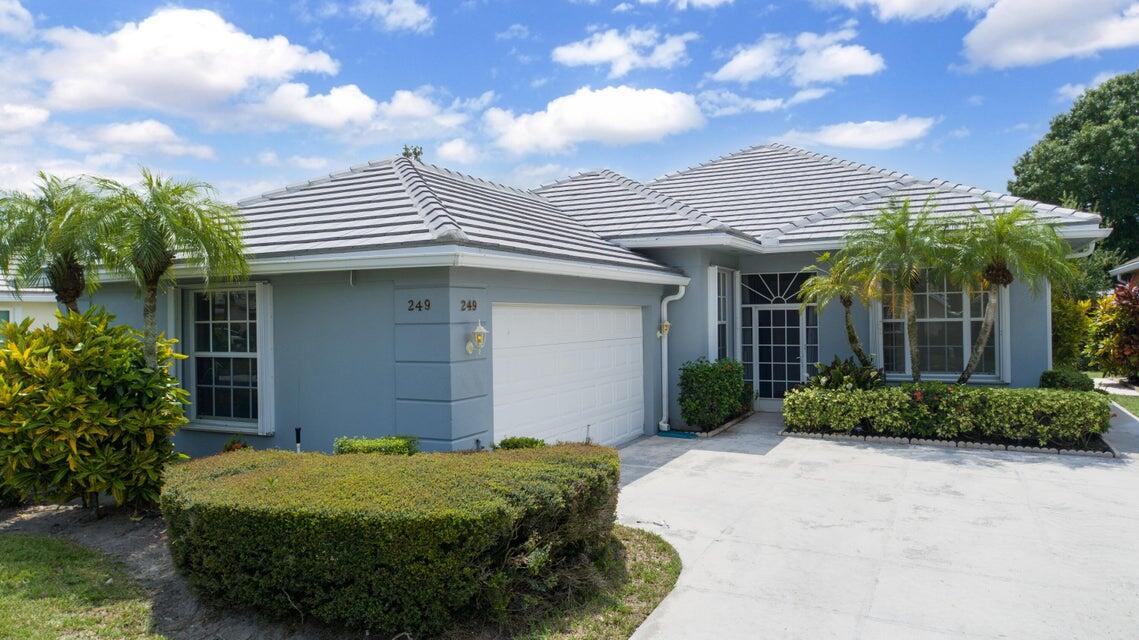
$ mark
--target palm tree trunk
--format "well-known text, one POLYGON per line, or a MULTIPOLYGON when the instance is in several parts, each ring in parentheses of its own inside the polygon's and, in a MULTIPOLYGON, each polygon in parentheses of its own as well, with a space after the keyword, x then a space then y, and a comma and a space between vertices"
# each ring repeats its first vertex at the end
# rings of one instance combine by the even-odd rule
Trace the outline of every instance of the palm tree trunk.
POLYGON ((158 335, 156 313, 158 288, 157 283, 147 282, 145 289, 143 307, 144 340, 143 349, 146 366, 153 369, 157 367, 157 339, 158 335))
POLYGON ((995 323, 998 294, 998 287, 994 284, 989 287, 986 292, 988 300, 983 317, 980 333, 975 339, 974 345, 967 365, 958 379, 958 384, 965 384, 969 379, 979 364, 991 335, 993 327, 995 323))
POLYGON ((921 379, 920 354, 918 346, 918 326, 914 304, 913 291, 908 285, 903 291, 903 310, 906 320, 906 331, 910 354, 910 363, 913 383, 919 383, 921 379))
POLYGON ((57 301, 63 305, 69 312, 80 313, 80 311, 77 302, 77 298, 71 297, 64 299, 57 295, 57 301))
POLYGON ((864 350, 862 346, 853 321, 852 310, 852 301, 842 300, 844 308, 844 318, 847 337, 849 343, 855 356, 863 367, 868 367, 873 366, 873 361, 864 350))

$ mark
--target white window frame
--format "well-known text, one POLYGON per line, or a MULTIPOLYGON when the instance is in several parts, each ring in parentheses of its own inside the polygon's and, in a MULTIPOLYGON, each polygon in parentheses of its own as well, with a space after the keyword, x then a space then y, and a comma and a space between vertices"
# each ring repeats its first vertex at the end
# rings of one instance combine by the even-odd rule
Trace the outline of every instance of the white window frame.
POLYGON ((728 358, 741 359, 741 309, 739 304, 740 282, 740 271, 717 266, 709 266, 707 271, 708 307, 708 332, 707 359, 712 362, 719 358, 719 327, 722 323, 727 326, 727 335, 729 343, 726 348, 728 358), (723 321, 719 316, 721 297, 726 298, 727 309, 723 321), (720 295, 721 278, 724 278, 724 296, 720 295))
MULTIPOLYGON (((970 378, 970 382, 997 384, 1011 382, 1011 359, 1009 297, 1008 287, 1000 287, 998 294, 998 314, 994 328, 996 365, 996 374, 981 373, 975 374, 970 378)), ((882 342, 882 334, 884 317, 882 301, 874 301, 870 306, 870 325, 873 329, 870 338, 870 343, 875 362, 884 368, 884 346, 882 342)), ((912 378, 912 370, 910 364, 910 347, 907 335, 908 328, 902 321, 905 372, 886 372, 887 381, 904 381, 912 378)), ((966 365, 971 354, 972 336, 972 325, 971 306, 966 299, 963 303, 962 331, 966 365)), ((955 381, 961 373, 935 373, 922 371, 922 379, 941 381, 955 381)))
POLYGON ((234 284, 181 287, 171 292, 167 317, 168 328, 177 332, 174 336, 184 345, 187 358, 176 367, 176 374, 182 382, 182 386, 195 396, 196 375, 194 357, 193 305, 184 303, 187 298, 192 299, 194 293, 203 291, 216 292, 253 289, 257 297, 257 351, 249 354, 257 359, 258 393, 258 417, 256 422, 196 417, 196 405, 192 404, 188 408, 190 422, 183 428, 191 430, 251 435, 271 435, 275 433, 275 382, 272 285, 266 281, 234 284))

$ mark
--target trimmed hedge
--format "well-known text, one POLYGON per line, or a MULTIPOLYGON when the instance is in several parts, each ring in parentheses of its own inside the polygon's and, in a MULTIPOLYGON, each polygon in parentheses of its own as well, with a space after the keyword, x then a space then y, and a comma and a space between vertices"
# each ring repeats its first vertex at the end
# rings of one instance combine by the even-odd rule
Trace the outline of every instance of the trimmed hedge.
POLYGON ((1093 391, 1095 387, 1094 381, 1086 374, 1077 370, 1065 368, 1049 369, 1041 374, 1039 385, 1042 388, 1075 390, 1080 391, 1093 391))
POLYGON ((334 440, 334 454, 372 453, 398 455, 412 455, 418 452, 418 439, 414 436, 387 436, 378 438, 354 437, 339 437, 334 440))
POLYGON ((584 585, 595 584, 597 562, 605 555, 613 530, 620 464, 615 450, 591 445, 569 444, 533 449, 464 454, 430 454, 407 456, 296 454, 283 451, 239 451, 189 462, 172 469, 160 502, 175 565, 200 591, 230 605, 253 607, 280 616, 308 615, 326 623, 387 633, 434 634, 467 617, 501 619, 515 613, 535 614, 584 585))
POLYGON ((682 417, 685 423, 702 431, 709 431, 719 427, 729 420, 751 409, 751 403, 744 401, 745 387, 743 366, 738 360, 722 359, 712 362, 704 358, 684 363, 680 368, 678 401, 680 405, 682 417))
POLYGON ((1109 398, 1100 393, 1044 389, 1017 389, 951 386, 938 383, 922 383, 864 391, 839 391, 803 386, 787 393, 783 405, 783 416, 788 431, 856 432, 870 434, 975 441, 1016 441, 1068 447, 1083 447, 1094 437, 1108 431, 1111 412, 1109 398))
POLYGON ((545 441, 537 438, 516 436, 517 437, 509 437, 504 439, 498 443, 497 448, 502 449, 525 449, 546 447, 545 441))

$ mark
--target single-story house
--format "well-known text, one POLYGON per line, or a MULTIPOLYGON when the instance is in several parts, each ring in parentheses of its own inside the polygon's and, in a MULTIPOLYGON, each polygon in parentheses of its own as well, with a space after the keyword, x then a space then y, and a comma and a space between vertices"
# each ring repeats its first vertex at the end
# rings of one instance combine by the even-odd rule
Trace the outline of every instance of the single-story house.
MULTIPOLYGON (((32 318, 33 325, 40 326, 54 322, 55 314, 58 309, 55 296, 50 290, 40 288, 24 289, 17 292, 6 279, 0 276, 0 322, 13 322, 18 323, 27 318, 32 318)), ((0 342, 4 337, 0 336, 0 342)))
MULTIPOLYGON (((805 268, 893 199, 932 200, 943 217, 968 215, 971 207, 1028 205, 1081 252, 1106 235, 1099 216, 938 180, 926 180, 779 144, 765 143, 643 184, 607 170, 587 172, 528 192, 403 158, 374 162, 240 203, 252 273, 251 282, 202 288, 190 272, 180 273, 180 286, 160 302, 159 314, 188 357, 177 370, 193 397, 190 425, 177 437, 178 448, 194 455, 216 452, 234 433, 255 446, 293 447, 295 428, 302 428, 302 448, 328 450, 336 436, 417 435, 427 450, 484 448, 510 435, 616 444, 662 429, 684 429, 676 399, 678 368, 689 359, 728 357, 742 360, 759 410, 776 410, 785 392, 808 376, 815 362, 850 355, 838 304, 821 314, 796 299, 805 268)), ((1016 283, 1000 295, 998 329, 976 383, 1033 387, 1050 364, 1050 299, 1016 283)), ((981 317, 981 303, 948 282, 928 282, 918 296, 920 342, 927 378, 951 378, 962 368, 981 317)), ((857 329, 891 378, 907 378, 905 325, 874 305, 856 309, 857 329)), ((141 323, 141 306, 128 284, 110 282, 93 299, 129 323, 141 323)))
POLYGON ((1139 256, 1128 261, 1109 271, 1111 275, 1121 282, 1125 282, 1135 277, 1139 272, 1139 256))

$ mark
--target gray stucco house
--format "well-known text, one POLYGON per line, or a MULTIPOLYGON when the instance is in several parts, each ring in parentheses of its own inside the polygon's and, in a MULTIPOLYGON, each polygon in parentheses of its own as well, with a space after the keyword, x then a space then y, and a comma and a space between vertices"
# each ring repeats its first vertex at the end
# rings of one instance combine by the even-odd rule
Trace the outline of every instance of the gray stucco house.
MULTIPOLYGON (((659 429, 682 428, 675 392, 678 367, 689 359, 728 356, 742 360, 762 411, 776 409, 786 389, 807 377, 813 362, 849 355, 839 309, 801 311, 796 296, 804 268, 822 251, 841 247, 844 235, 892 199, 933 200, 942 216, 961 216, 975 206, 1027 204, 1057 229, 1080 252, 1108 234, 1095 215, 935 180, 924 180, 773 143, 751 148, 642 184, 609 171, 589 172, 528 192, 400 158, 367 164, 240 203, 253 275, 250 283, 204 290, 186 273, 158 311, 189 357, 177 370, 192 395, 191 424, 176 438, 179 448, 195 455, 214 453, 235 433, 256 446, 293 447, 294 428, 303 427, 303 448, 327 450, 337 435, 414 434, 428 450, 481 448, 512 435, 616 444, 659 429)), ((1051 362, 1049 296, 1034 296, 1020 283, 1000 295, 999 328, 976 382, 1032 387, 1051 362)), ((930 282, 918 298, 923 356, 929 378, 957 374, 981 315, 980 303, 943 282, 930 282)), ((906 377, 904 324, 875 306, 856 310, 858 330, 891 376, 906 377)), ((126 283, 109 283, 93 298, 127 322, 141 323, 141 306, 126 283)))

